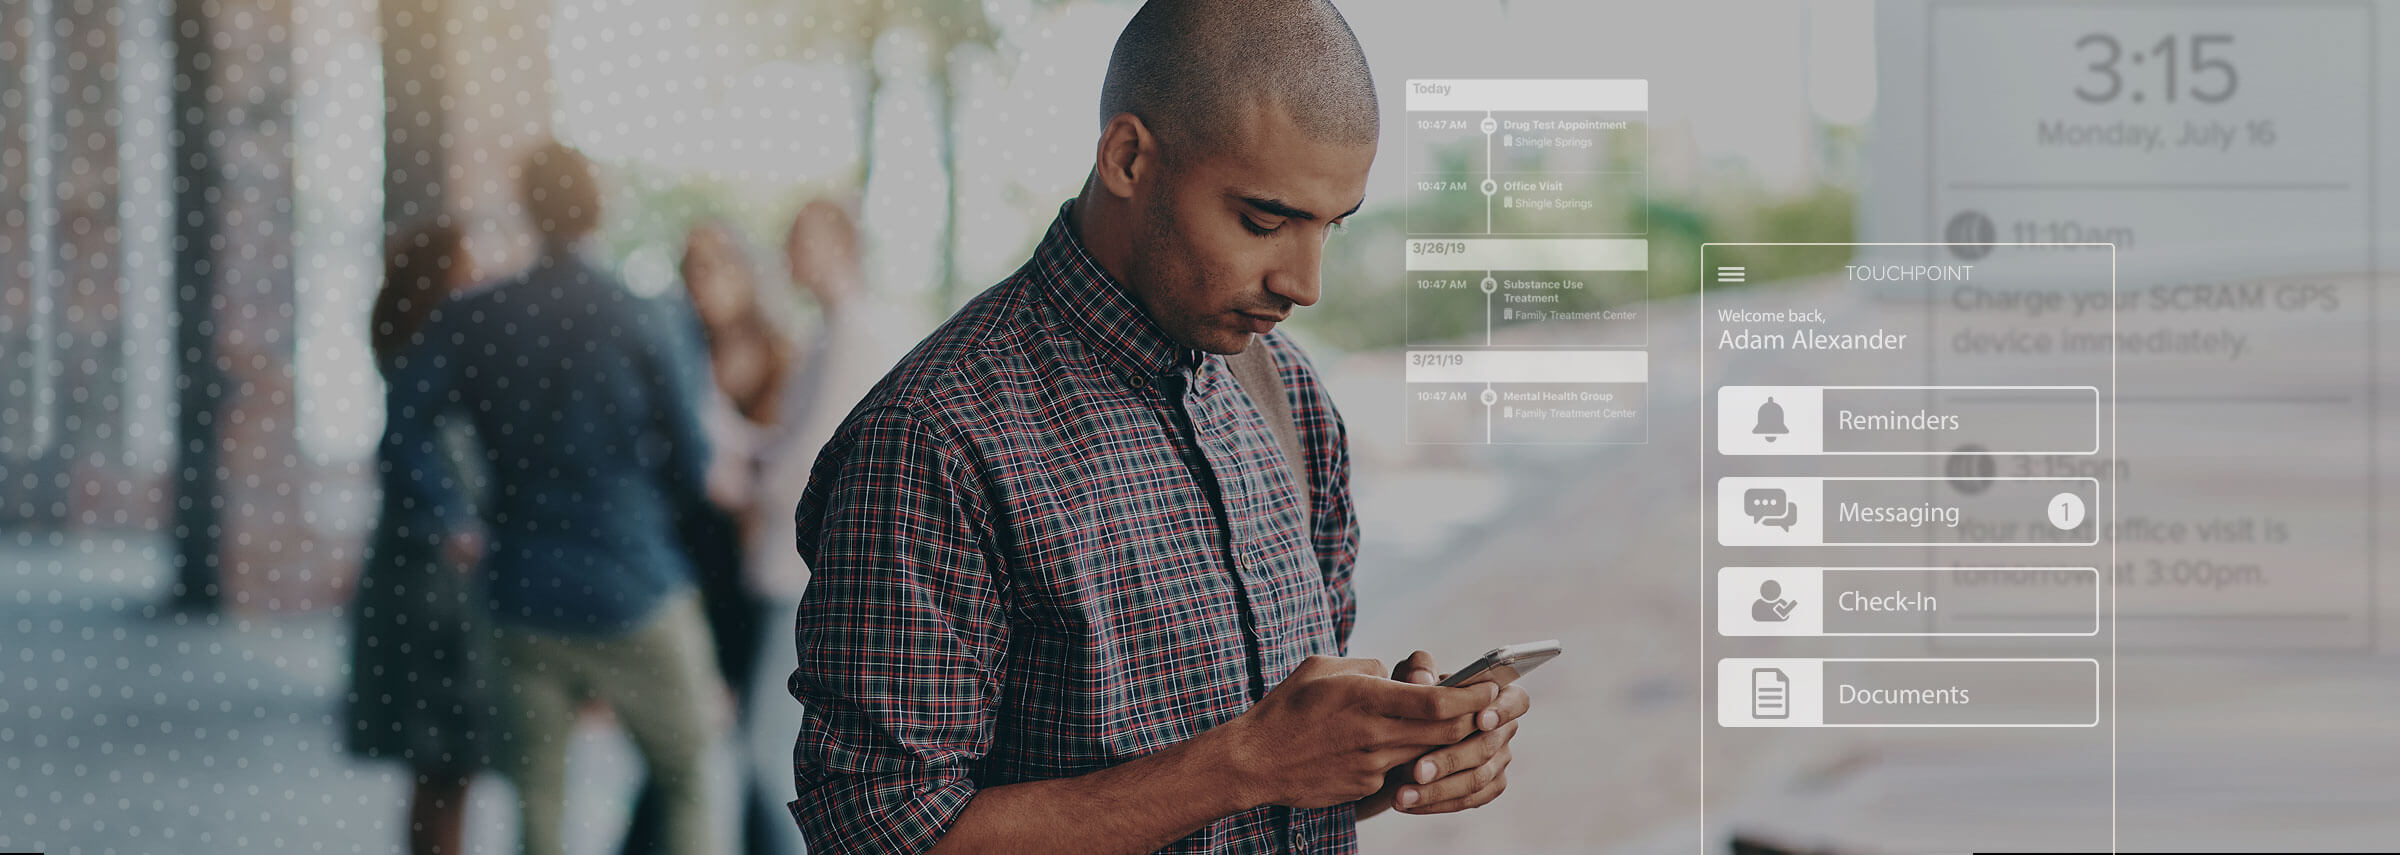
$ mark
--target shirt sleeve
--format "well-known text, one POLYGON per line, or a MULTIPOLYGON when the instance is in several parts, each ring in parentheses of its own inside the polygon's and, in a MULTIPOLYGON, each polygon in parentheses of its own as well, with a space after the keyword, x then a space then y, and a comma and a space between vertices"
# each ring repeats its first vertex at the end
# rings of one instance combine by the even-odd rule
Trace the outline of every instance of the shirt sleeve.
POLYGON ((439 415, 460 403, 455 381, 456 349, 465 338, 464 324, 471 315, 454 300, 434 310, 391 364, 387 377, 385 429, 377 451, 385 504, 402 527, 401 536, 435 543, 453 529, 471 523, 474 513, 445 453, 439 415))
POLYGON ((797 665, 788 687, 806 710, 794 754, 797 799, 790 805, 813 854, 922 852, 944 834, 977 792, 969 772, 992 746, 1000 664, 1008 641, 1000 581, 1002 564, 990 556, 985 501, 974 469, 934 425, 901 407, 863 411, 820 456, 796 514, 797 545, 812 574, 796 616, 797 665))

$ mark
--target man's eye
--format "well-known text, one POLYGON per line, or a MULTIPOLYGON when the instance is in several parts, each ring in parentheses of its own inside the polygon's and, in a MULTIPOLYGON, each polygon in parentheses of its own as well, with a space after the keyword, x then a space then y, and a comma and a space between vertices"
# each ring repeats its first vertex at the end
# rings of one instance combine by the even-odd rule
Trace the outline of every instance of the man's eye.
POLYGON ((1241 218, 1244 227, 1250 232, 1255 235, 1263 236, 1272 234, 1280 228, 1280 224, 1273 227, 1262 226, 1246 216, 1241 218))

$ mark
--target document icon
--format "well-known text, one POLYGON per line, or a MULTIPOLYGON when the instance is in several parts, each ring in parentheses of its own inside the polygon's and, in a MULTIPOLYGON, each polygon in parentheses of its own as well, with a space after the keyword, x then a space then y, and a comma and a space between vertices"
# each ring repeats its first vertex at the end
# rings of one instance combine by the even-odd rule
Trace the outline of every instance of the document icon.
POLYGON ((1783 671, 1773 668, 1755 668, 1751 673, 1752 717, 1756 719, 1788 719, 1790 681, 1783 671))

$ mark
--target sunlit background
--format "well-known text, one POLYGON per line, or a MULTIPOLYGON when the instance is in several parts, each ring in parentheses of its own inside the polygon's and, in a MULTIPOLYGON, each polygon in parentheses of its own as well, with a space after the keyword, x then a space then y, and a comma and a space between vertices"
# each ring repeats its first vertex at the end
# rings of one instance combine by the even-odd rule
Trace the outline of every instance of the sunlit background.
MULTIPOLYGON (((684 226, 704 215, 729 217, 766 248, 800 200, 828 192, 856 200, 865 218, 874 287, 908 295, 938 316, 1013 269, 1089 168, 1100 68, 1133 4, 1100 2, 858 3, 596 0, 591 2, 467 4, 446 11, 440 65, 412 56, 411 82, 439 83, 450 180, 440 194, 474 229, 474 251, 494 275, 525 262, 532 245, 510 207, 506 170, 516 154, 545 132, 580 147, 608 168, 613 206, 605 247, 631 286, 652 295, 671 287, 684 226)), ((14 353, 7 449, 20 460, 56 456, 62 445, 85 447, 75 465, 120 484, 155 483, 171 458, 177 178, 171 165, 175 19, 158 7, 85 2, 12 9, 9 88, 12 270, 7 318, 14 353), (101 277, 73 278, 70 208, 78 194, 99 206, 101 277), (73 392, 79 366, 60 349, 90 349, 113 388, 73 392), (65 128, 106 117, 99 151, 80 152, 65 128), (69 420, 95 433, 67 436, 69 420)), ((1660 264, 1689 263, 1680 246, 1714 238, 1840 240, 1851 234, 1859 139, 1876 101, 1871 3, 1628 5, 1620 15, 1584 2, 1362 3, 1345 11, 1373 61, 1388 115, 1396 115, 1398 82, 1411 76, 1631 76, 1653 80, 1650 204, 1660 264), (1774 75, 1716 73, 1732 56, 1774 75), (1730 14, 1757 26, 1721 27, 1730 14)), ((289 171, 288 221, 262 225, 262 237, 285 246, 294 417, 304 464, 334 478, 355 477, 382 421, 363 329, 385 232, 385 61, 376 9, 334 0, 299 0, 238 15, 227 1, 213 28, 286 27, 276 72, 290 120, 280 152, 247 147, 244 154, 289 171)), ((163 492, 146 488, 126 495, 19 497, 20 514, 66 527, 158 526, 163 492)), ((1334 353, 1395 346, 1403 332, 1381 312, 1304 311, 1293 325, 1334 353)), ((1327 293, 1335 306, 1389 304, 1400 282, 1359 265, 1327 265, 1327 293)), ((1344 241, 1363 256, 1390 247, 1398 229, 1398 193, 1374 194, 1344 241)), ((366 503, 350 502, 310 521, 330 532, 354 532, 366 503)), ((1398 157, 1382 157, 1370 188, 1397 188, 1398 157)), ((1666 293, 1697 284, 1670 266, 1652 278, 1666 293)))
MULTIPOLYGON (((735 223, 774 277, 782 229, 802 200, 831 194, 863 216, 870 285, 936 320, 1016 267, 1090 167, 1101 70, 1133 3, 1024 0, 496 0, 190 0, 167 4, 17 0, 0 11, 0 404, 0 655, 0 849, 93 852, 401 851, 401 771, 342 757, 332 728, 343 681, 345 611, 376 502, 371 455, 384 415, 364 328, 387 234, 442 212, 463 225, 486 277, 527 264, 534 246, 513 205, 509 168, 548 135, 582 148, 605 169, 610 205, 601 254, 641 294, 670 294, 686 227, 705 216, 735 223)), ((1877 104, 1873 6, 1865 1, 1609 3, 1580 0, 1364 0, 1344 4, 1383 91, 1386 137, 1364 208, 1327 258, 1324 304, 1291 324, 1331 380, 1355 442, 1365 533, 1358 654, 1394 660, 1417 646, 1463 660, 1526 623, 1519 595, 1475 584, 1497 562, 1553 562, 1572 625, 1540 630, 1612 646, 1544 672, 1542 716, 1525 733, 1511 796, 1469 817, 1379 819, 1366 829, 1370 852, 1583 851, 1697 827, 1693 602, 1671 568, 1621 572, 1659 533, 1632 515, 1648 477, 1624 465, 1639 449, 1516 451, 1406 445, 1400 432, 1400 91, 1408 77, 1619 77, 1648 79, 1650 292, 1662 301, 1698 287, 1699 243, 1852 240, 1863 142, 1877 104), (1615 477, 1620 504, 1592 505, 1589 485, 1615 477), (1563 530, 1580 538, 1502 550, 1509 537, 1554 538, 1563 530)), ((616 838, 638 763, 620 737, 597 727, 578 744, 577 845, 601 852, 616 838)), ((513 815, 496 786, 476 795, 472 851, 503 851, 513 815)), ((761 727, 741 759, 769 772, 786 764, 790 732, 761 727)), ((1767 281, 1821 272, 1823 267, 1756 272, 1767 281)))

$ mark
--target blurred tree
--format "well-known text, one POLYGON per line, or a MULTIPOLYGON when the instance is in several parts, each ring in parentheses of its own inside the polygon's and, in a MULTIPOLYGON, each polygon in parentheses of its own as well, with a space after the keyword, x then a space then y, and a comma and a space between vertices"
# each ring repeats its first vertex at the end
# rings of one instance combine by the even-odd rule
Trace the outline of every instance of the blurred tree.
MULTIPOLYGON (((943 172, 945 197, 933 299, 946 310, 960 289, 957 230, 960 190, 956 165, 957 107, 966 66, 961 54, 980 49, 1000 56, 1001 31, 989 20, 983 3, 952 0, 820 0, 794 19, 798 27, 796 46, 832 51, 848 60, 864 74, 859 159, 851 184, 864 190, 874 170, 878 108, 887 80, 875 57, 876 46, 885 33, 905 29, 920 33, 928 42, 925 71, 934 95, 937 156, 943 172)), ((751 0, 773 6, 770 0, 751 0)))
MULTIPOLYGON (((1705 223, 1703 240, 1778 243, 1847 243, 1855 240, 1856 193, 1850 189, 1819 183, 1799 193, 1777 197, 1760 194, 1746 198, 1705 223)), ((1762 247, 1732 247, 1724 260, 1745 263, 1751 271, 1747 281, 1752 285, 1783 281, 1833 272, 1852 258, 1851 247, 1835 245, 1794 248, 1787 251, 1765 252, 1762 247)), ((1696 241, 1687 250, 1677 247, 1679 261, 1692 265, 1688 272, 1676 277, 1678 293, 1698 287, 1701 281, 1698 270, 1699 248, 1696 241)), ((1651 258, 1658 259, 1662 248, 1654 244, 1651 258)))

